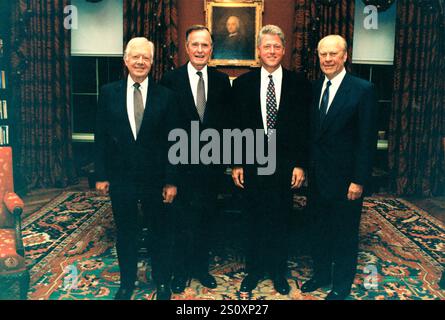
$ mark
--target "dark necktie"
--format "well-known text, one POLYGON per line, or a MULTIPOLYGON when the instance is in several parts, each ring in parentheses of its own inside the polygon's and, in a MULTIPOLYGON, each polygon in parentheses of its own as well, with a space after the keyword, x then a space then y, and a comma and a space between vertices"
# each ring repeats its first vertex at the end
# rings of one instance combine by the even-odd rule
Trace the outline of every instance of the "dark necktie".
POLYGON ((329 80, 326 85, 325 91, 324 91, 320 105, 320 123, 322 123, 326 115, 329 102, 329 88, 331 84, 331 83, 329 80))
POLYGON ((267 88, 266 103, 266 108, 267 114, 266 118, 267 126, 267 135, 270 136, 270 129, 275 129, 277 118, 277 103, 276 99, 274 83, 272 79, 272 75, 268 76, 270 80, 267 88))
POLYGON ((136 127, 136 136, 137 138, 140 129, 143 118, 144 112, 144 108, 141 90, 138 88, 140 88, 140 84, 138 83, 134 83, 134 115, 136 127))
POLYGON ((199 79, 197 87, 197 101, 196 106, 201 122, 203 121, 206 104, 205 92, 205 88, 204 84, 203 75, 201 71, 198 71, 197 74, 199 77, 199 79))

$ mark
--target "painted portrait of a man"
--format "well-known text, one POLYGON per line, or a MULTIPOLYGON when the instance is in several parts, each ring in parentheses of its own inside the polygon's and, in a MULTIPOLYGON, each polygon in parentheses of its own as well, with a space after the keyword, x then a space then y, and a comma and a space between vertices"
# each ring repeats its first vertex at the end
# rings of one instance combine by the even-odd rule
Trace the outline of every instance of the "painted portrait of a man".
POLYGON ((213 36, 214 38, 213 59, 224 59, 247 60, 255 59, 255 8, 244 7, 240 8, 235 8, 215 7, 213 10, 213 36))

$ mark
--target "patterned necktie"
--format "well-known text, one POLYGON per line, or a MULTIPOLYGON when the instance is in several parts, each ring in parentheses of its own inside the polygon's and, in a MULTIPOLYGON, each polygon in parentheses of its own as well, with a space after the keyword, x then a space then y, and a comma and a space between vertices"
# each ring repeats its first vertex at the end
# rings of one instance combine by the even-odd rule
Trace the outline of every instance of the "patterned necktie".
POLYGON ((272 75, 268 76, 270 80, 267 88, 266 103, 266 108, 267 114, 266 118, 267 126, 267 134, 270 138, 270 129, 275 129, 277 118, 277 103, 276 99, 274 83, 272 79, 272 75))
POLYGON ((206 104, 205 92, 205 88, 204 84, 203 75, 201 71, 198 71, 197 74, 199 78, 197 89, 197 102, 196 106, 201 122, 203 121, 206 104))
POLYGON ((326 88, 323 94, 320 106, 320 123, 322 123, 326 115, 329 102, 329 88, 331 84, 331 81, 328 81, 326 87, 326 88))
POLYGON ((134 83, 134 115, 136 127, 136 136, 137 138, 140 129, 143 118, 144 112, 144 108, 141 90, 138 88, 140 88, 140 84, 138 83, 134 83))

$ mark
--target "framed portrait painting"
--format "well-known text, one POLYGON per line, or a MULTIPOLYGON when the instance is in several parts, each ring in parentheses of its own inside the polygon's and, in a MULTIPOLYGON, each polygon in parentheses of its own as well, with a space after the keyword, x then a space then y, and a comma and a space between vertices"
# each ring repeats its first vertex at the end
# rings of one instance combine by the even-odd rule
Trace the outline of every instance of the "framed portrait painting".
POLYGON ((220 0, 205 0, 206 8, 206 23, 213 36, 213 53, 211 58, 209 64, 215 66, 260 66, 256 45, 256 39, 262 24, 263 0, 246 0, 242 1, 220 0))

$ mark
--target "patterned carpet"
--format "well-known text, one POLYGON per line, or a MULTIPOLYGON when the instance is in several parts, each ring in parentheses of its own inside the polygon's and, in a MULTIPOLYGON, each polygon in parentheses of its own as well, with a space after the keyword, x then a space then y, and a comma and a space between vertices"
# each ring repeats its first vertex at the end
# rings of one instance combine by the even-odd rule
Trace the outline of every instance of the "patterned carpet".
MULTIPOLYGON (((109 199, 92 193, 67 192, 58 197, 24 221, 24 240, 31 277, 30 299, 75 299, 112 299, 119 286, 118 266, 114 246, 114 228, 109 199)), ((352 290, 351 299, 368 300, 395 299, 401 300, 445 299, 445 292, 440 290, 437 285, 445 260, 445 225, 404 200, 388 198, 366 198, 362 221, 358 272, 352 290)), ((300 284, 311 276, 311 259, 306 256, 297 256, 289 260, 290 272, 288 276, 292 291, 286 297, 274 292, 271 280, 265 280, 249 295, 238 292, 239 284, 245 275, 243 262, 239 258, 239 252, 233 249, 227 249, 212 256, 211 273, 217 278, 218 286, 215 290, 206 289, 194 280, 182 295, 173 295, 172 299, 245 300, 318 300, 324 298, 330 288, 323 288, 311 294, 303 294, 297 288, 295 280, 300 284)), ((139 268, 139 283, 133 299, 155 299, 154 287, 150 279, 150 261, 141 260, 139 268)))

